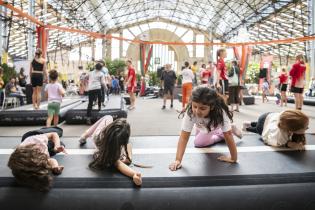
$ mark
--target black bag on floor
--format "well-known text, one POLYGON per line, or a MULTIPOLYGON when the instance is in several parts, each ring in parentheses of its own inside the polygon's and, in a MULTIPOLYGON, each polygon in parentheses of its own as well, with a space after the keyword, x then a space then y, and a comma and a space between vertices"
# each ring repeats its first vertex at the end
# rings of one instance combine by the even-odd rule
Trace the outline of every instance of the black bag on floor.
MULTIPOLYGON (((38 135, 46 133, 55 132, 57 133, 59 137, 62 137, 63 133, 63 129, 59 127, 43 127, 43 128, 26 132, 22 137, 21 143, 22 142, 27 138, 34 135, 38 135)), ((48 141, 48 151, 50 156, 52 156, 56 155, 56 151, 55 153, 54 148, 55 147, 54 142, 50 141, 48 141)), ((60 140, 60 144, 65 147, 65 144, 61 141, 60 140)))

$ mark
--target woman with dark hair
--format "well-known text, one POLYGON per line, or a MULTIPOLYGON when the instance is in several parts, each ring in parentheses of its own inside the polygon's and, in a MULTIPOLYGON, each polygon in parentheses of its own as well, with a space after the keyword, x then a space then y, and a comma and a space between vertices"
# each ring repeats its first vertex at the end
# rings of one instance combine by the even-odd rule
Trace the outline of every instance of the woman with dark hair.
POLYGON ((232 67, 230 71, 229 72, 229 96, 228 100, 231 106, 231 110, 232 112, 235 111, 239 112, 239 107, 240 99, 239 95, 240 91, 240 70, 236 61, 232 61, 232 67), (234 107, 235 105, 236 109, 234 111, 234 107))
POLYGON ((99 120, 81 135, 79 142, 81 146, 85 144, 87 138, 92 137, 94 141, 97 150, 96 151, 93 156, 93 161, 89 165, 89 167, 94 169, 103 170, 107 168, 115 167, 123 174, 129 177, 131 177, 136 185, 141 185, 142 183, 141 173, 135 171, 126 164, 132 163, 132 157, 131 144, 129 143, 130 131, 130 126, 126 119, 120 118, 113 121, 112 116, 105 116, 99 120))
POLYGON ((26 77, 27 77, 24 73, 25 69, 24 71, 24 68, 21 68, 20 71, 17 76, 18 78, 19 85, 20 87, 24 87, 25 89, 26 83, 26 77))
POLYGON ((46 62, 44 58, 42 56, 42 50, 40 49, 36 49, 35 56, 36 57, 32 60, 30 68, 31 82, 33 88, 33 92, 32 99, 34 109, 37 110, 39 109, 41 100, 41 92, 44 80, 44 76, 45 77, 47 81, 48 75, 46 68, 46 62))
MULTIPOLYGON (((183 119, 181 131, 177 148, 176 159, 169 166, 170 170, 174 171, 181 168, 181 164, 184 153, 192 130, 195 125, 197 130, 210 135, 211 131, 218 129, 222 130, 225 141, 230 151, 230 156, 222 156, 218 157, 219 160, 231 163, 235 163, 237 160, 237 151, 236 147, 232 133, 233 133, 231 123, 233 116, 225 102, 222 96, 219 95, 215 90, 205 86, 199 86, 193 90, 191 100, 187 108, 185 115, 183 119)), ((205 135, 204 138, 210 138, 210 136, 205 135)), ((196 137, 197 139, 198 131, 196 137)))

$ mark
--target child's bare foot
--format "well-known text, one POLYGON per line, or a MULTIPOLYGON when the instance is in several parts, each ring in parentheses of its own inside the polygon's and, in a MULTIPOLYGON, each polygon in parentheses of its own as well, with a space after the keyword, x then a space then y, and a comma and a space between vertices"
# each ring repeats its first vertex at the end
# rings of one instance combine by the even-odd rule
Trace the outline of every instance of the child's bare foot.
POLYGON ((239 129, 233 124, 231 127, 232 127, 232 133, 236 136, 241 139, 243 136, 242 131, 239 129))
POLYGON ((64 168, 64 166, 60 166, 52 168, 52 173, 56 175, 60 175, 62 172, 64 168))

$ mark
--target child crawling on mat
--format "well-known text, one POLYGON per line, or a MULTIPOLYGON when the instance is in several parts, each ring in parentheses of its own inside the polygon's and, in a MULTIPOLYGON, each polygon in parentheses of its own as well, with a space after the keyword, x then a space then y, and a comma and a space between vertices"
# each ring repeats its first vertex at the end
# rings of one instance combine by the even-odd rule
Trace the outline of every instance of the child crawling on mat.
POLYGON ((56 132, 51 132, 42 134, 30 136, 22 140, 22 142, 15 150, 11 155, 8 162, 8 166, 11 170, 18 183, 25 186, 31 187, 40 191, 48 191, 52 184, 52 179, 53 179, 51 174, 58 175, 62 173, 64 167, 58 164, 57 160, 51 157, 55 154, 61 152, 66 153, 65 147, 60 144, 60 138, 56 132))
POLYGON ((232 133, 236 135, 240 138, 242 137, 241 131, 234 126, 231 125, 232 118, 232 114, 229 110, 222 96, 215 92, 217 91, 206 86, 199 86, 193 90, 191 100, 188 105, 184 114, 181 131, 178 143, 175 161, 169 165, 169 169, 173 171, 180 169, 183 156, 192 130, 195 124, 196 128, 195 146, 200 147, 208 146, 224 139, 230 151, 230 156, 222 156, 218 157, 219 160, 231 163, 237 162, 237 150, 232 133))
POLYGON ((113 166, 119 170, 123 174, 127 176, 132 178, 134 183, 139 186, 142 184, 142 180, 141 173, 135 171, 128 166, 132 161, 132 155, 131 144, 129 143, 130 131, 130 126, 126 119, 122 118, 117 119, 113 121, 112 116, 105 116, 100 119, 87 130, 83 133, 79 141, 81 146, 85 144, 87 138, 92 137, 94 141, 97 150, 96 151, 93 156, 93 161, 89 165, 90 168, 102 170, 113 166))
POLYGON ((293 149, 300 150, 305 150, 306 139, 305 138, 305 132, 308 128, 309 124, 309 118, 302 112, 298 110, 288 110, 278 113, 267 113, 263 114, 258 118, 257 122, 245 122, 243 125, 243 130, 251 132, 260 134, 265 144, 272 146, 278 147, 282 146, 286 146, 293 149))

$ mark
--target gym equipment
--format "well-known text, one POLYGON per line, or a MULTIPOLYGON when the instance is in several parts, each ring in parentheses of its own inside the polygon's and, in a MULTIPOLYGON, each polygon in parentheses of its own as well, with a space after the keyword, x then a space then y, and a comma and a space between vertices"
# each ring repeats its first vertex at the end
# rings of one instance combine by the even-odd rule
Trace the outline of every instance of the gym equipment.
MULTIPOLYGON (((111 96, 105 107, 101 107, 103 108, 99 111, 97 110, 92 110, 91 120, 93 123, 97 121, 99 119, 106 115, 112 115, 114 119, 121 118, 125 118, 127 117, 127 113, 125 109, 124 99, 120 96, 111 96)), ((67 124, 86 124, 87 118, 87 110, 88 102, 84 102, 79 106, 77 106, 70 110, 66 113, 65 120, 67 124)))

